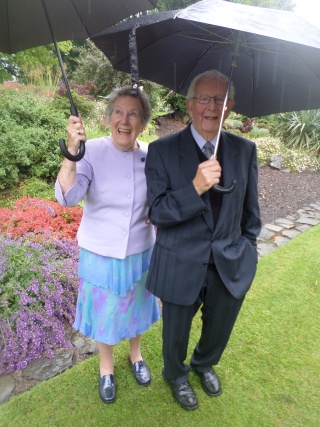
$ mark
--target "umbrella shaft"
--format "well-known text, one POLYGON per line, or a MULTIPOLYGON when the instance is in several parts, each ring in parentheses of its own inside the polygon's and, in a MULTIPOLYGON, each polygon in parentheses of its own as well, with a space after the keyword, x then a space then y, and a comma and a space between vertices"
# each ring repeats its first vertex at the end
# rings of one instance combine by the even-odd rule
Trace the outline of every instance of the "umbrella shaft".
POLYGON ((65 71, 60 51, 52 26, 50 18, 45 0, 41 0, 48 24, 51 34, 60 66, 62 73, 67 93, 70 103, 70 110, 72 115, 78 116, 77 108, 74 104, 67 77, 65 71))

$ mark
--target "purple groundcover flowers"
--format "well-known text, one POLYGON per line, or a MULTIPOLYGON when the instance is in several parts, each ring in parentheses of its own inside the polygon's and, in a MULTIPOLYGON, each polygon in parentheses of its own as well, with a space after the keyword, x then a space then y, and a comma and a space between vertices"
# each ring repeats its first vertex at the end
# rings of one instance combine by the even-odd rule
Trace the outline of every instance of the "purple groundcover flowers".
POLYGON ((8 373, 25 368, 30 361, 37 359, 44 354, 49 357, 53 357, 55 349, 72 347, 70 340, 66 335, 66 324, 72 325, 74 319, 78 286, 77 267, 79 252, 77 242, 69 239, 59 240, 55 239, 48 234, 42 241, 36 242, 31 233, 19 239, 11 239, 0 235, 0 374, 7 372, 8 373))

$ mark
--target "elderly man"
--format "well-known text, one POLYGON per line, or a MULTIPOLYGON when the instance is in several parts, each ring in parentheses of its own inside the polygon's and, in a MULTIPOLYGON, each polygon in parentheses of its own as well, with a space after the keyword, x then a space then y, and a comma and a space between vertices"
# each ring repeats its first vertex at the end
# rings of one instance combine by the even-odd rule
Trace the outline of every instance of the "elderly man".
MULTIPOLYGON (((163 353, 164 363, 163 376, 170 386, 174 399, 185 410, 195 410, 198 406, 197 397, 188 379, 191 367, 199 376, 203 390, 210 396, 221 395, 221 383, 212 366, 218 363, 225 349, 246 293, 250 287, 256 272, 257 256, 256 240, 261 228, 257 186, 257 164, 256 147, 253 142, 233 134, 222 131, 217 158, 210 157, 216 141, 229 79, 215 69, 197 76, 192 82, 187 95, 187 107, 193 123, 181 132, 160 139, 150 144, 146 162, 147 192, 150 220, 157 228, 157 235, 146 285, 147 289, 161 299, 163 320, 163 353), (189 364, 185 363, 192 320, 200 306, 202 313, 202 329, 200 338, 194 350, 189 364), (236 179, 236 188, 229 194, 222 194, 211 188, 216 184, 229 184, 236 179)), ((222 120, 226 120, 234 105, 232 86, 222 120)))

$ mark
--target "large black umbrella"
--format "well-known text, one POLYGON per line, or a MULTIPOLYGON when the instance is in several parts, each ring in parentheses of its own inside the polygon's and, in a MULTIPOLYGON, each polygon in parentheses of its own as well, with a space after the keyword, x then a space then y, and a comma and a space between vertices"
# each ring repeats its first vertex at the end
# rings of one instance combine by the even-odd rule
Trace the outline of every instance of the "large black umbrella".
MULTIPOLYGON (((105 0, 0 0, 0 52, 12 54, 25 49, 54 42, 71 106, 71 114, 78 115, 77 110, 73 102, 67 78, 64 69, 57 41, 71 40, 88 38, 92 35, 113 24, 138 12, 154 8, 158 0, 119 0, 113 1, 105 0)), ((71 160, 79 160, 83 157, 85 149, 82 141, 78 156, 71 156, 65 146, 64 140, 60 140, 60 146, 63 154, 71 160)))
MULTIPOLYGON (((133 80, 137 80, 138 72, 140 76, 168 87, 185 95, 193 77, 209 69, 217 69, 229 76, 229 85, 225 100, 225 107, 232 77, 236 94, 234 111, 250 117, 261 116, 279 112, 307 109, 320 108, 320 30, 293 13, 232 3, 219 0, 203 0, 182 10, 155 14, 132 20, 113 27, 92 38, 93 42, 105 53, 115 68, 132 74, 133 80)), ((220 124, 215 152, 216 157, 223 120, 220 124)), ((228 192, 233 190, 235 181, 228 190, 215 186, 217 191, 228 192)))
POLYGON ((130 59, 128 41, 130 32, 135 25, 138 55, 139 75, 143 78, 159 83, 180 93, 186 94, 190 82, 194 76, 206 70, 216 68, 228 76, 232 65, 234 69, 232 78, 236 91, 235 106, 234 111, 250 117, 256 117, 281 112, 320 108, 320 30, 292 12, 262 8, 227 2, 220 0, 203 0, 179 11, 152 14, 117 25, 91 38, 94 43, 103 51, 116 69, 130 73, 130 59))

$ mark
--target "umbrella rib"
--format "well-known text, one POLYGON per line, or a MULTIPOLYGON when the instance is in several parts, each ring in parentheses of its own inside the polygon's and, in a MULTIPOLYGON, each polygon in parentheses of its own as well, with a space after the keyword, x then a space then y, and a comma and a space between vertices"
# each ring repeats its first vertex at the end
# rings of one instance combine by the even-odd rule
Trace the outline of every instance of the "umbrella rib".
POLYGON ((87 34, 87 38, 89 37, 89 33, 87 28, 83 20, 74 3, 74 0, 70 0, 71 3, 74 9, 82 24, 87 34))
POLYGON ((193 67, 190 70, 186 75, 179 87, 177 92, 179 92, 188 78, 190 74, 191 74, 193 70, 196 66, 198 62, 206 53, 212 46, 211 44, 207 49, 204 50, 194 63, 193 67))
MULTIPOLYGON (((204 27, 198 23, 181 18, 179 18, 189 23, 193 26, 203 31, 208 33, 209 35, 213 35, 220 38, 222 40, 212 40, 204 38, 200 36, 193 36, 181 33, 177 33, 178 36, 211 43, 220 44, 230 43, 230 45, 234 43, 236 39, 231 39, 223 36, 209 29, 204 27)), ((249 42, 249 37, 246 42, 242 42, 242 46, 245 50, 250 48, 258 51, 270 53, 278 53, 278 51, 276 50, 258 47, 255 47, 254 44, 249 42)), ((277 45, 281 45, 278 40, 273 42, 270 41, 270 45, 276 46, 277 45)), ((247 32, 244 34, 252 34, 247 32)), ((259 45, 258 41, 255 45, 259 45)), ((229 30, 233 33, 232 29, 229 30)), ((254 34, 250 35, 254 37, 254 34)), ((283 55, 287 55, 284 52, 283 55)), ((237 30, 234 31, 237 33, 237 30)), ((225 27, 220 27, 223 28, 225 27)))

